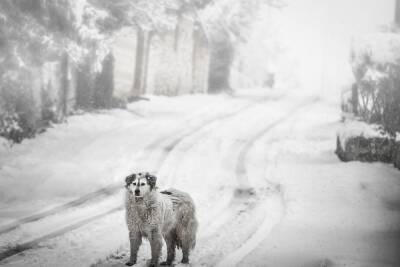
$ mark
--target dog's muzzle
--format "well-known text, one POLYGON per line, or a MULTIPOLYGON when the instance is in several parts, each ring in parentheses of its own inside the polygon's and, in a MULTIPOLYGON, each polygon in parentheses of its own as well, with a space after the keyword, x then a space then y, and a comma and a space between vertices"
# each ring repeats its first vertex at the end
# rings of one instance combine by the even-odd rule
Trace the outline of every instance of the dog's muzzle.
POLYGON ((136 196, 140 196, 140 190, 137 189, 134 191, 135 195, 136 196))

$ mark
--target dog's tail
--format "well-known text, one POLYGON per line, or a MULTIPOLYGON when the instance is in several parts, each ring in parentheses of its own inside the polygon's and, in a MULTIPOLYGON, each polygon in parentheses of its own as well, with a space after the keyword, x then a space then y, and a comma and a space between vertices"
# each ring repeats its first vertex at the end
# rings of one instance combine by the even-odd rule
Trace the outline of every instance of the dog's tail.
POLYGON ((175 213, 177 221, 176 229, 177 241, 177 246, 181 247, 185 246, 192 249, 195 247, 196 241, 196 235, 198 224, 195 214, 195 206, 193 201, 191 197, 187 193, 180 191, 176 189, 170 188, 170 189, 159 192, 166 195, 171 199, 173 205, 173 209, 175 213))

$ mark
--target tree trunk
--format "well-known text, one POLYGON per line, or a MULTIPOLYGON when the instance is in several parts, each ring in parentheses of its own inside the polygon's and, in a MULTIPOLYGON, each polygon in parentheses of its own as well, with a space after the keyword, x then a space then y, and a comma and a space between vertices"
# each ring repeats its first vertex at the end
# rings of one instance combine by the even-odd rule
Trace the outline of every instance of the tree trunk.
POLYGON ((143 62, 142 81, 142 91, 141 89, 142 94, 145 94, 147 90, 147 85, 148 67, 150 51, 150 47, 152 35, 152 32, 146 32, 145 37, 144 56, 143 62))
POLYGON ((114 58, 112 53, 109 53, 104 59, 102 63, 102 72, 98 73, 95 81, 94 104, 94 108, 111 108, 112 104, 112 99, 114 88, 114 58))
POLYGON ((359 104, 358 101, 359 97, 358 92, 358 87, 357 83, 354 83, 352 87, 352 95, 351 99, 352 105, 352 110, 354 114, 354 115, 358 116, 358 108, 359 104))
POLYGON ((93 81, 91 68, 90 64, 90 60, 88 57, 83 64, 80 65, 77 70, 76 77, 76 104, 77 108, 88 109, 92 108, 93 104, 93 81))
POLYGON ((228 33, 227 33, 222 29, 217 33, 219 34, 213 37, 210 46, 211 50, 210 59, 209 84, 209 93, 217 93, 225 91, 231 91, 229 80, 230 74, 230 70, 233 60, 234 53, 234 49, 231 43, 228 33))
POLYGON ((139 27, 138 28, 137 35, 136 58, 134 78, 134 82, 132 92, 132 96, 137 96, 145 93, 145 81, 147 69, 147 61, 148 57, 147 55, 148 45, 147 41, 148 37, 148 33, 139 27))
POLYGON ((209 44, 208 39, 203 27, 200 23, 196 23, 194 27, 193 34, 193 40, 194 40, 193 44, 192 67, 193 71, 192 72, 192 76, 193 84, 192 93, 207 93, 208 89, 209 62, 209 44))
POLYGON ((60 69, 61 75, 60 87, 59 96, 58 117, 58 121, 64 120, 63 119, 66 115, 67 117, 68 110, 68 106, 69 84, 69 79, 68 75, 69 71, 69 63, 68 54, 64 53, 61 59, 61 71, 60 69))

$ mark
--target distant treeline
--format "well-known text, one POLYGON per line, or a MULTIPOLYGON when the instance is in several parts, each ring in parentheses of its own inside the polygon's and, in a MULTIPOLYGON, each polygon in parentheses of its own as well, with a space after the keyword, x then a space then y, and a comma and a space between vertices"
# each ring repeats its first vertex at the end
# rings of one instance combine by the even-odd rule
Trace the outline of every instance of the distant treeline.
POLYGON ((44 130, 52 123, 65 121, 68 115, 87 110, 102 108, 121 107, 132 97, 146 93, 172 95, 187 93, 216 93, 231 90, 229 81, 231 68, 237 44, 245 41, 247 32, 260 5, 277 5, 280 0, 259 0, 249 2, 245 0, 216 1, 204 0, 183 1, 177 0, 134 1, 128 0, 111 1, 107 0, 1 0, 0 5, 0 136, 19 142, 26 137, 31 137, 44 130), (134 64, 134 74, 132 78, 132 87, 127 96, 116 98, 114 65, 118 64, 113 54, 111 40, 122 28, 133 28, 136 38, 134 64))

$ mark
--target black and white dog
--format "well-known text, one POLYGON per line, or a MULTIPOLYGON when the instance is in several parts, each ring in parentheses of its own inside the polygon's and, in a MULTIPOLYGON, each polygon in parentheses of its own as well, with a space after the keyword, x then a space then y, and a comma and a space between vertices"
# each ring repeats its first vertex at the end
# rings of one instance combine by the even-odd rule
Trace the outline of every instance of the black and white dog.
POLYGON ((129 231, 130 247, 130 261, 126 263, 129 267, 137 262, 137 253, 142 241, 143 236, 150 241, 151 249, 151 259, 150 266, 157 266, 161 252, 163 237, 167 245, 167 259, 160 265, 171 265, 175 258, 175 248, 181 248, 183 253, 182 263, 189 263, 189 251, 195 247, 196 239, 196 233, 198 225, 195 214, 195 206, 192 199, 188 194, 175 189, 171 189, 160 192, 157 191, 156 185, 157 177, 148 173, 139 173, 126 176, 126 218, 129 231))

